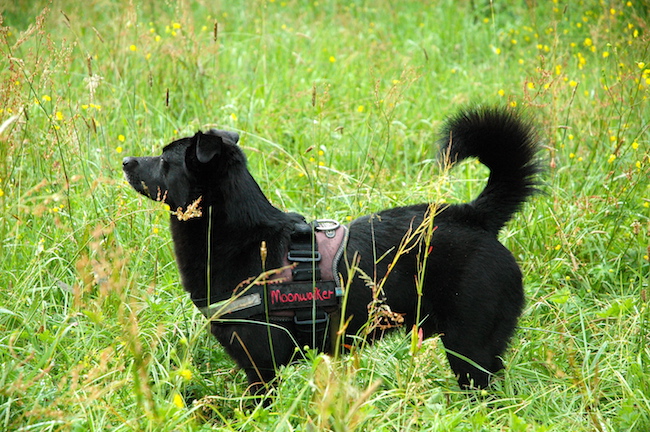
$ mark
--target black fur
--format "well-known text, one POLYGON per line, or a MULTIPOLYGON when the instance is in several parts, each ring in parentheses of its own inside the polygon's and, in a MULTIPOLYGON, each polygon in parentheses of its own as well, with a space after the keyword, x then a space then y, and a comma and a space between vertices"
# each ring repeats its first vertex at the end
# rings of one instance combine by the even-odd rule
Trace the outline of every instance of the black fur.
MULTIPOLYGON (((524 302, 521 272, 512 255, 496 238, 500 230, 534 191, 540 166, 536 158, 538 147, 533 129, 529 123, 511 111, 497 108, 476 108, 463 111, 446 122, 441 139, 442 152, 453 161, 475 156, 491 170, 487 185, 474 201, 462 204, 438 204, 430 256, 427 261, 420 315, 424 338, 439 333, 447 350, 450 364, 462 387, 486 387, 491 374, 503 368, 500 358, 514 330, 524 302), (480 369, 465 361, 463 356, 478 364, 480 369)), ((177 261, 184 287, 196 302, 231 291, 242 281, 261 274, 260 244, 265 240, 268 250, 267 269, 280 267, 287 252, 290 234, 299 215, 283 212, 271 205, 247 169, 245 155, 236 144, 239 136, 230 132, 212 130, 175 141, 164 148, 161 157, 124 158, 123 169, 129 182, 135 190, 153 199, 164 200, 174 209, 184 209, 201 196, 202 216, 183 221, 171 215, 171 228, 177 261)), ((421 204, 387 210, 351 221, 347 257, 348 262, 357 253, 362 272, 379 280, 383 278, 398 246, 410 228, 415 229, 422 221, 430 205, 421 204)), ((270 328, 273 352, 270 347, 267 326, 263 323, 212 324, 211 330, 229 354, 246 373, 251 386, 270 382, 275 376, 275 365, 287 364, 293 358, 295 345, 287 332, 275 325, 270 328)), ((393 312, 404 314, 404 327, 411 329, 416 319, 417 300, 415 279, 422 248, 417 246, 398 259, 383 284, 385 302, 393 312)), ((348 318, 347 335, 359 334, 368 322, 368 305, 372 299, 371 290, 357 272, 349 284, 347 310, 343 322, 348 318)), ((348 263, 343 261, 338 268, 346 282, 348 263)), ((293 333, 293 322, 279 324, 293 333)), ((369 339, 377 336, 379 332, 369 332, 369 339)))

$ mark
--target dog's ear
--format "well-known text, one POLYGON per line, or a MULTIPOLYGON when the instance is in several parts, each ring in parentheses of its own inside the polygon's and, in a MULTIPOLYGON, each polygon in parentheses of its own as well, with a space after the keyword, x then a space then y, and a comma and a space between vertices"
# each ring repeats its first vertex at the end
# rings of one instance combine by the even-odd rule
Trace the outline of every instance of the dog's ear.
POLYGON ((199 132, 195 135, 196 141, 196 156, 200 163, 209 163, 213 158, 221 153, 221 148, 224 144, 231 145, 235 145, 239 139, 239 135, 233 132, 212 129, 205 133, 199 132))

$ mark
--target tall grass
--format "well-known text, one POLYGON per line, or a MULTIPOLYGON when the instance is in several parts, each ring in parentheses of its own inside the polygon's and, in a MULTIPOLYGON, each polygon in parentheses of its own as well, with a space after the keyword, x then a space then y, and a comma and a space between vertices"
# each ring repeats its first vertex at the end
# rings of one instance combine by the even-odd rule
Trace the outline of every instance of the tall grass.
POLYGON ((51 2, 2 2, 0 94, 0 430, 273 430, 642 431, 650 429, 650 347, 648 297, 650 210, 648 106, 650 67, 647 9, 639 2, 585 0, 578 2, 333 1, 127 2, 51 2), (311 353, 305 361, 283 368, 269 408, 258 406, 245 395, 245 379, 206 331, 206 324, 181 289, 167 229, 167 210, 138 196, 122 181, 121 157, 157 153, 164 143, 202 128, 217 127, 239 131, 253 173, 274 205, 312 217, 332 217, 343 221, 390 206, 435 200, 467 201, 480 192, 487 171, 470 161, 446 174, 440 170, 432 147, 440 121, 461 105, 480 102, 525 107, 538 121, 548 163, 545 189, 501 235, 524 269, 528 303, 506 358, 507 369, 487 392, 471 395, 460 391, 446 363, 442 345, 433 337, 414 355, 406 332, 337 360, 311 353))

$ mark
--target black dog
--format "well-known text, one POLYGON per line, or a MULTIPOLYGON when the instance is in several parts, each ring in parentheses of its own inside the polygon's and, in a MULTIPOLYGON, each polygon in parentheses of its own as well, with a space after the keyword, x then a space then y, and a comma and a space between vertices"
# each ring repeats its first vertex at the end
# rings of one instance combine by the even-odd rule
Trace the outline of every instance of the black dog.
POLYGON ((214 130, 171 142, 159 157, 125 157, 122 168, 133 189, 153 199, 164 201, 177 211, 171 217, 171 229, 182 282, 195 304, 211 319, 211 331, 246 374, 251 385, 259 391, 275 377, 276 367, 292 361, 297 343, 313 340, 312 346, 327 350, 335 346, 323 329, 323 323, 338 327, 335 315, 341 312, 340 322, 345 334, 371 339, 381 335, 383 329, 400 324, 408 329, 417 328, 423 338, 439 332, 447 352, 449 363, 462 387, 486 387, 492 374, 504 367, 500 357, 513 333, 524 302, 521 271, 510 252, 496 239, 500 230, 536 190, 536 178, 541 169, 537 158, 538 144, 530 123, 508 109, 478 108, 466 110, 448 120, 441 136, 442 151, 451 162, 475 156, 491 170, 487 185, 474 201, 462 204, 417 205, 390 209, 354 220, 348 225, 349 235, 345 257, 334 272, 344 299, 333 303, 332 284, 321 286, 316 253, 304 260, 287 258, 298 241, 316 248, 314 237, 300 215, 284 212, 271 205, 248 170, 236 133, 214 130), (276 289, 285 279, 267 270, 296 267, 308 262, 308 290, 300 293, 276 289), (289 302, 302 300, 301 321, 295 305, 277 312, 275 301, 289 302), (248 304, 230 307, 238 299, 248 304), (302 337, 306 327, 311 327, 308 338, 302 337))

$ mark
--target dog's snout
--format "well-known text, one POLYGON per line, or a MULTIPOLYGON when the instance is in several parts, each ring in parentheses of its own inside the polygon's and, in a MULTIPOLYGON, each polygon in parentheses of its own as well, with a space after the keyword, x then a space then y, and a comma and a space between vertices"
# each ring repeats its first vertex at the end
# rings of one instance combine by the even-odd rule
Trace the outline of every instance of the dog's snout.
POLYGON ((135 157, 125 157, 122 162, 123 166, 123 169, 132 169, 139 164, 135 157))

